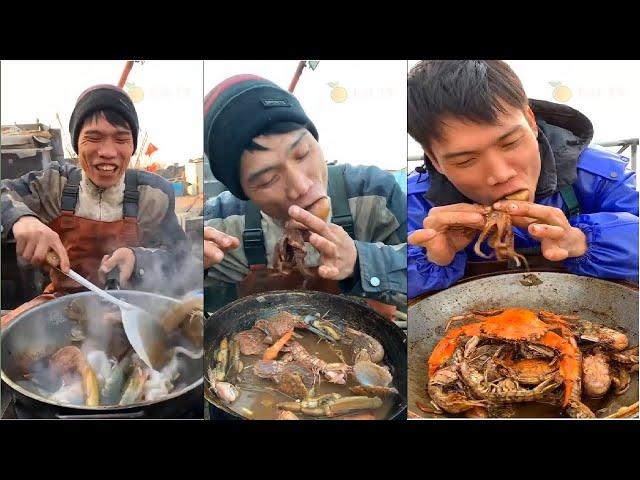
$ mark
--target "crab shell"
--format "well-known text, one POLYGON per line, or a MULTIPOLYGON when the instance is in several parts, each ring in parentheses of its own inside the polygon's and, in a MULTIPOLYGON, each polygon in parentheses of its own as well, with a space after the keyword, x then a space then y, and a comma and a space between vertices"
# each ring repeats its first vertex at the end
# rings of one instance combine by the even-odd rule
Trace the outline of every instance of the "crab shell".
POLYGON ((511 308, 497 315, 489 317, 483 321, 466 325, 449 331, 436 346, 428 360, 429 375, 433 375, 453 353, 457 345, 458 338, 462 335, 505 340, 515 342, 526 342, 549 347, 558 352, 560 357, 559 370, 564 382, 563 408, 568 405, 573 387, 579 380, 581 371, 579 357, 579 351, 576 344, 550 330, 554 327, 540 320, 534 312, 525 309, 511 308))
MULTIPOLYGON (((277 244, 276 251, 277 264, 276 268, 286 273, 295 268, 299 270, 304 277, 309 278, 318 278, 317 267, 311 267, 304 264, 304 260, 306 255, 304 244, 308 241, 310 233, 304 226, 290 219, 285 225, 285 230, 283 235, 279 240, 277 244), (288 252, 287 247, 292 247, 288 252)), ((323 197, 311 205, 306 211, 328 223, 330 212, 330 202, 327 197, 323 197)))

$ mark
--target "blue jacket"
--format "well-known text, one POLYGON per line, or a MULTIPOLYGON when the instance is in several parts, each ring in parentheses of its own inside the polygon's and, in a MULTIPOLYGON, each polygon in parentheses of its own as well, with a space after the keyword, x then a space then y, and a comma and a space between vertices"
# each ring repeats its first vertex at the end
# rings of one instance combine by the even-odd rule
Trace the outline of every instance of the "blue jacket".
MULTIPOLYGON (((566 259, 563 263, 570 273, 601 278, 638 281, 638 196, 635 172, 625 170, 627 159, 598 147, 587 146, 592 136, 591 123, 583 115, 567 106, 532 100, 531 105, 534 110, 541 133, 539 142, 541 151, 542 169, 534 203, 560 208, 567 212, 568 208, 558 190, 564 184, 572 185, 580 206, 580 214, 569 219, 571 225, 585 232, 588 246, 587 252, 580 257, 566 259)), ((466 249, 457 253, 449 266, 439 266, 426 260, 424 248, 408 245, 408 296, 412 298, 425 292, 447 288, 463 277, 467 259, 474 261, 484 261, 473 252, 473 241, 466 249)), ((422 227, 422 222, 432 206, 457 203, 466 199, 431 168, 425 173, 412 172, 408 178, 408 233, 422 227), (433 193, 434 178, 439 192, 433 193), (435 199, 445 199, 444 203, 435 199)), ((540 246, 539 242, 530 237, 527 231, 513 227, 516 249, 540 246)), ((482 249, 486 252, 490 250, 485 244, 482 249)))

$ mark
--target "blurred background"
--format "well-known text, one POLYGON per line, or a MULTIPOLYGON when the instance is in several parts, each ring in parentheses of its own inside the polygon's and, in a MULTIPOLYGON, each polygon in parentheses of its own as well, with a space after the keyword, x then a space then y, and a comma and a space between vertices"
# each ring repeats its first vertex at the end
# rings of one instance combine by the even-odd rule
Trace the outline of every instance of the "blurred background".
MULTIPOLYGON (((628 168, 636 170, 637 147, 640 134, 640 90, 637 85, 640 74, 640 61, 582 60, 506 60, 519 77, 529 98, 549 101, 568 105, 586 115, 594 125, 594 134, 593 143, 601 145, 614 152, 619 152, 629 160, 628 168)), ((422 164, 422 151, 419 145, 407 134, 409 171, 422 164)), ((408 70, 416 64, 418 60, 409 60, 407 66, 408 70)))

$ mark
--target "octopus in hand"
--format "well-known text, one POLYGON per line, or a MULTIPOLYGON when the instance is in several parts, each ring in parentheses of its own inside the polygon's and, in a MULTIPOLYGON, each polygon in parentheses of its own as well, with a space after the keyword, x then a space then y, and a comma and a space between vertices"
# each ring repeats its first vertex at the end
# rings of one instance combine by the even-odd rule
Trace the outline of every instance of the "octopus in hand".
MULTIPOLYGON (((487 239, 490 247, 494 250, 496 259, 502 261, 513 259, 517 267, 521 267, 521 261, 528 269, 528 264, 525 257, 515 251, 513 230, 511 217, 508 213, 491 209, 485 215, 485 224, 474 246, 474 252, 479 256, 486 259, 492 258, 481 251, 481 244, 487 239)), ((525 201, 528 200, 528 190, 522 190, 513 194, 506 196, 505 199, 525 201)))
MULTIPOLYGON (((310 232, 302 225, 291 220, 286 223, 283 235, 277 243, 274 252, 274 269, 281 274, 288 275, 294 270, 298 270, 304 278, 313 279, 318 277, 317 266, 309 266, 304 262, 308 252, 305 247, 305 242, 308 242, 310 232)), ((313 215, 327 222, 330 211, 330 203, 328 197, 322 197, 307 209, 313 215)))

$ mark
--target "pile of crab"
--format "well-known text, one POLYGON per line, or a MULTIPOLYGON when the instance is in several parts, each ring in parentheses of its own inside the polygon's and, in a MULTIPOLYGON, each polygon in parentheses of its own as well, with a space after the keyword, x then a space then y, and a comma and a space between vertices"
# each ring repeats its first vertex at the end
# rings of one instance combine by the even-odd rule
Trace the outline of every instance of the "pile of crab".
MULTIPOLYGON (((384 397, 396 395, 398 391, 392 386, 393 378, 388 368, 382 363, 385 353, 382 345, 373 337, 338 321, 328 321, 318 315, 299 316, 283 311, 274 316, 256 321, 252 328, 238 332, 229 339, 225 337, 221 340, 213 354, 214 364, 208 367, 207 376, 210 391, 218 397, 224 404, 231 405, 241 397, 243 390, 255 392, 259 390, 257 379, 266 379, 271 383, 267 390, 275 390, 291 400, 274 404, 273 419, 296 420, 303 416, 307 418, 334 417, 364 419, 376 419, 372 411, 382 407, 384 397), (320 342, 326 342, 341 361, 329 363, 308 351, 299 341, 301 331, 314 333, 320 342), (344 395, 334 392, 316 396, 317 387, 322 383, 349 386, 350 395, 344 395), (345 345, 347 353, 346 359, 342 349, 345 345)), ((245 411, 245 416, 251 419, 251 411, 245 411)))
MULTIPOLYGON (((586 404, 606 395, 621 395, 629 389, 632 373, 638 371, 638 346, 630 348, 627 336, 621 331, 581 319, 576 315, 560 315, 545 311, 534 311, 518 308, 509 308, 504 310, 472 311, 468 314, 452 317, 448 323, 445 336, 437 344, 428 360, 428 392, 434 408, 418 404, 419 408, 432 413, 464 414, 469 417, 507 417, 515 415, 514 403, 536 402, 558 406, 558 415, 580 418, 593 418, 597 416, 586 404), (462 322, 462 326, 450 329, 451 323, 462 322)), ((611 417, 638 416, 638 402, 630 406, 622 408, 611 417)))

